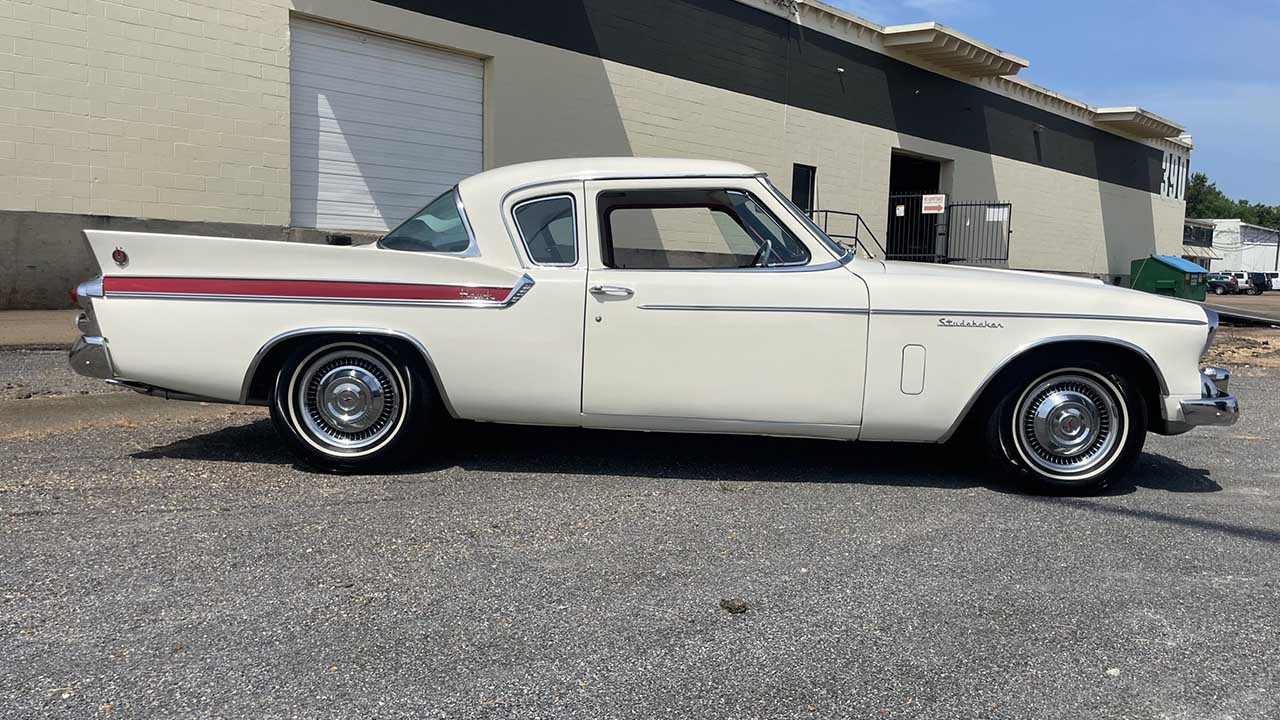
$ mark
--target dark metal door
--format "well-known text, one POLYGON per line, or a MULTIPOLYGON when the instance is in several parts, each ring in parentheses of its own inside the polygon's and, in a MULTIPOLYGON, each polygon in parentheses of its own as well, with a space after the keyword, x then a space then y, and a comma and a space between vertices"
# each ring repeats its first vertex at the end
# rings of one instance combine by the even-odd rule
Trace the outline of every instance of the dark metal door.
POLYGON ((948 262, 1005 266, 1008 262, 1010 239, 1012 231, 1012 205, 1008 203, 968 202, 949 204, 947 208, 944 249, 945 257, 942 261, 948 262))

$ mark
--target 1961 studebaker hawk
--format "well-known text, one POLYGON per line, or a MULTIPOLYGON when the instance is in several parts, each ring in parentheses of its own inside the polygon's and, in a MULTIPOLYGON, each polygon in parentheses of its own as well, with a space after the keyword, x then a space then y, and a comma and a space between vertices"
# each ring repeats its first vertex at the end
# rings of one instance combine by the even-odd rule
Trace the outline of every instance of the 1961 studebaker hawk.
POLYGON ((1239 410, 1224 369, 1197 366, 1217 326, 1216 314, 1195 304, 1112 287, 1094 280, 991 269, 879 261, 831 239, 758 172, 741 164, 713 161, 619 158, 545 161, 499 168, 465 179, 372 245, 350 247, 126 232, 84 231, 103 275, 78 287, 83 335, 70 353, 75 371, 167 398, 267 405, 282 438, 312 464, 347 472, 384 467, 439 441, 431 425, 448 419, 658 431, 762 434, 870 441, 943 442, 962 432, 1032 489, 1063 492, 1094 491, 1132 466, 1149 431, 1167 434, 1235 421, 1239 410))

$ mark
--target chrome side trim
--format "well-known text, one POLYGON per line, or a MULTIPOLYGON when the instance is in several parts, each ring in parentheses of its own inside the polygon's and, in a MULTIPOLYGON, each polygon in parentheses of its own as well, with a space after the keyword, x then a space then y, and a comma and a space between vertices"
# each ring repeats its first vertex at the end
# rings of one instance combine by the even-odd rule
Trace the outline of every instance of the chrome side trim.
POLYGON ((976 317, 1024 318, 1031 319, 1103 320, 1103 321, 1142 322, 1199 326, 1205 325, 1206 321, 1139 316, 1063 313, 958 310, 917 309, 871 309, 872 315, 900 316, 976 317))
POLYGON ((475 300, 459 301, 373 299, 294 296, 281 296, 198 294, 132 292, 112 292, 109 297, 125 299, 145 299, 168 300, 247 302, 322 304, 412 306, 487 308, 501 308, 510 305, 507 301, 496 302, 475 300))
POLYGON ((275 347, 284 341, 304 336, 329 334, 336 335, 376 336, 397 338, 410 342, 419 352, 428 367, 446 409, 453 418, 459 417, 448 396, 444 383, 428 350, 416 337, 404 332, 391 329, 369 328, 343 326, 319 327, 299 328, 281 333, 268 340, 257 352, 251 361, 243 380, 238 402, 242 404, 248 404, 248 397, 252 381, 263 358, 275 347))
POLYGON ((516 283, 501 301, 483 300, 412 300, 365 298, 346 298, 303 296, 222 294, 198 293, 176 293, 121 291, 113 291, 109 293, 110 298, 173 300, 320 304, 398 306, 458 307, 475 308, 505 308, 513 305, 526 295, 536 282, 526 273, 516 283))
POLYGON ((794 313, 837 314, 867 315, 869 311, 864 308, 785 306, 737 306, 715 305, 679 305, 657 304, 643 304, 636 307, 646 310, 706 311, 749 312, 794 313))
POLYGON ((499 306, 504 307, 509 307, 525 296, 532 288, 536 283, 528 274, 524 274, 517 282, 508 295, 499 306))
POLYGON ((560 192, 531 198, 519 202, 512 206, 510 213, 512 222, 515 226, 515 234, 519 237, 527 258, 531 264, 542 267, 576 267, 580 260, 579 256, 578 213, 576 198, 573 194, 560 192), (516 217, 516 213, 521 207, 533 203, 555 199, 560 197, 569 198, 573 211, 574 261, 567 263, 540 263, 534 260, 527 240, 516 217))
POLYGON ((852 253, 843 258, 817 264, 797 265, 779 265, 758 267, 726 268, 604 268, 594 272, 661 273, 763 273, 796 272, 816 272, 836 269, 846 265, 854 259, 852 253))
POLYGON ((945 442, 956 432, 978 399, 985 391, 993 379, 1012 362, 1028 351, 1043 346, 1067 342, 1093 342, 1113 345, 1134 351, 1142 357, 1155 374, 1160 392, 1167 395, 1169 391, 1165 377, 1149 353, 1133 343, 1116 338, 1100 336, 1078 335, 1046 337, 1026 344, 1005 356, 1002 361, 995 365, 980 382, 949 428, 937 442, 945 442))

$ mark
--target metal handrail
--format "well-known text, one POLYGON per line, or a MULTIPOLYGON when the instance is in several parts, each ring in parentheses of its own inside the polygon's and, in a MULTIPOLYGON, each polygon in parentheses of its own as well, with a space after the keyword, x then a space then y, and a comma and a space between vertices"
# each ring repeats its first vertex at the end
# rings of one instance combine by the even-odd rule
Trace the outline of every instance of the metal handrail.
POLYGON ((855 246, 861 248, 868 258, 885 258, 887 253, 861 215, 853 212, 825 209, 809 210, 810 219, 817 225, 831 238, 841 240, 852 240, 855 246), (834 233, 829 230, 830 219, 832 215, 849 218, 853 224, 853 235, 847 234, 834 233), (871 240, 879 251, 877 256, 863 241, 861 231, 865 231, 865 236, 871 240))

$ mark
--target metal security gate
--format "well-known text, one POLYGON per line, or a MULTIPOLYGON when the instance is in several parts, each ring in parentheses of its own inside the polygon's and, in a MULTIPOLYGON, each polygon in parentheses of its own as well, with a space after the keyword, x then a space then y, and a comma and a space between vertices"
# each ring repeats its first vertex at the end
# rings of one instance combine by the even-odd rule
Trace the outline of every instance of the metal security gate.
POLYGON ((923 214, 923 193, 889 194, 888 216, 886 239, 886 259, 925 262, 946 262, 946 257, 943 236, 939 231, 939 214, 923 214))
POLYGON ((924 262, 973 264, 1002 266, 1008 263, 1010 238, 1012 231, 1012 207, 1011 203, 967 202, 947 204, 945 213, 927 214, 923 212, 924 194, 889 194, 885 259, 924 262))
POLYGON ((1008 203, 974 203, 950 203, 947 208, 944 245, 946 258, 945 262, 1004 266, 1008 263, 1010 239, 1012 231, 1012 205, 1008 203))

